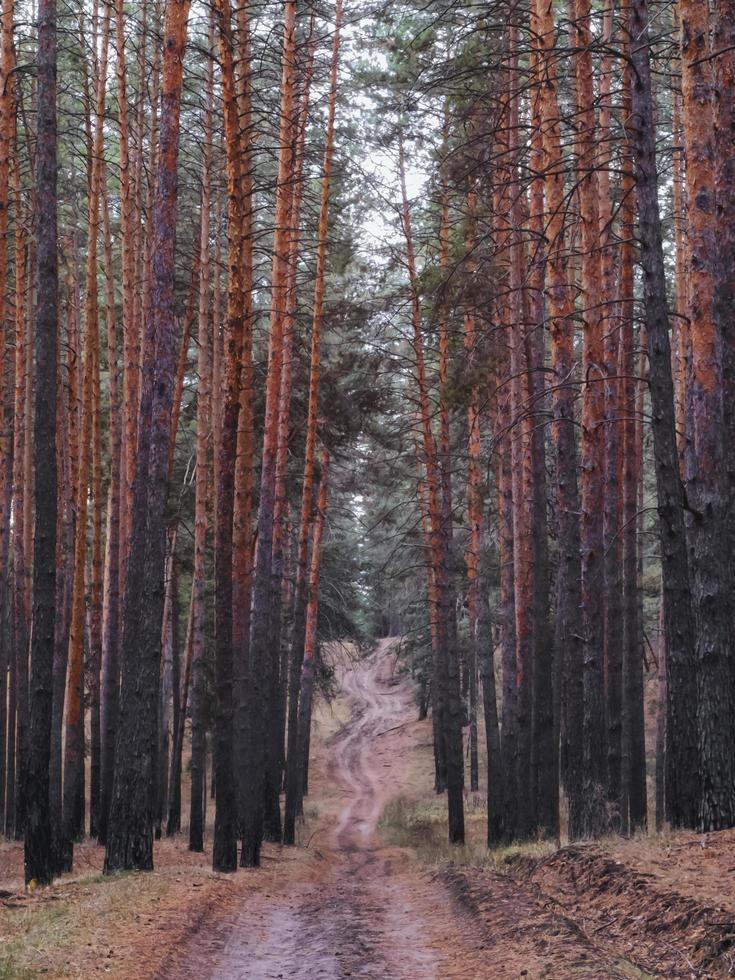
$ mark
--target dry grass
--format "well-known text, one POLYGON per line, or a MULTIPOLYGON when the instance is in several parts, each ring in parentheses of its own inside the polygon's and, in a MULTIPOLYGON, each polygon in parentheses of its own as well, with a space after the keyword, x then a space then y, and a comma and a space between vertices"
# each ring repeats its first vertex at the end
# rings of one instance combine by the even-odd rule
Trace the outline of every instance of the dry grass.
MULTIPOLYGON (((128 980, 132 976, 152 976, 169 944, 177 941, 196 910, 243 885, 246 875, 228 878, 210 871, 211 853, 195 855, 187 850, 185 838, 160 842, 156 852, 156 871, 151 873, 128 873, 104 877, 97 868, 91 873, 65 876, 48 888, 28 893, 20 891, 0 903, 0 978, 19 977, 85 978, 103 976, 128 980)), ((78 851, 86 857, 94 850, 100 868, 103 850, 87 843, 78 851)))
MULTIPOLYGON (((203 854, 189 852, 187 825, 179 836, 154 842, 155 872, 102 875, 104 849, 88 839, 75 847, 73 872, 57 880, 52 886, 27 894, 23 884, 23 847, 21 842, 0 841, 0 958, 0 980, 31 980, 36 977, 82 980, 99 977, 121 980, 156 977, 161 964, 208 908, 224 908, 253 891, 272 888, 277 878, 286 882, 291 874, 300 877, 313 875, 319 862, 320 827, 329 817, 332 801, 321 742, 340 727, 341 705, 336 711, 320 702, 311 782, 320 807, 309 798, 305 802, 305 813, 297 828, 297 849, 265 845, 261 870, 240 872, 228 877, 211 871, 213 805, 208 806, 208 830, 203 854)), ((189 780, 184 776, 182 814, 188 815, 189 780)))
POLYGON ((536 859, 546 857, 556 849, 554 844, 546 841, 530 842, 490 850, 486 844, 487 811, 485 799, 474 793, 465 802, 465 845, 459 846, 449 843, 447 838, 446 797, 418 800, 400 796, 391 801, 384 810, 379 826, 379 832, 388 845, 409 849, 421 865, 435 867, 458 866, 489 869, 499 872, 505 871, 520 858, 536 859))

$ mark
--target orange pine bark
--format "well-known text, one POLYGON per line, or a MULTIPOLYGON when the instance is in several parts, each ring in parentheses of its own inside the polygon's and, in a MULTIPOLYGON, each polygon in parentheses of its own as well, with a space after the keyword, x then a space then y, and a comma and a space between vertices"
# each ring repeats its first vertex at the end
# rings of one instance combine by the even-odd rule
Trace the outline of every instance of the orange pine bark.
POLYGON ((11 673, 12 690, 9 708, 8 775, 6 828, 8 833, 20 832, 18 818, 22 811, 20 774, 23 758, 26 717, 24 677, 27 666, 27 649, 30 625, 25 595, 26 563, 29 558, 25 549, 24 529, 25 525, 25 461, 27 388, 30 382, 27 366, 29 350, 31 346, 27 321, 28 255, 21 211, 20 176, 19 164, 16 150, 13 168, 15 211, 15 371, 13 412, 14 416, 12 486, 12 538, 11 547, 13 568, 12 593, 15 640, 11 673), (17 724, 14 714, 17 708, 17 724))
POLYGON ((296 109, 294 123, 294 154, 291 197, 289 208, 289 236, 287 260, 287 293, 284 323, 283 359, 278 411, 278 428, 274 488, 274 508, 271 568, 271 624, 270 637, 272 668, 270 693, 271 717, 268 738, 264 824, 266 839, 280 842, 282 838, 279 798, 282 779, 282 762, 286 696, 285 679, 281 676, 282 642, 282 603, 284 554, 288 518, 287 483, 289 429, 293 380, 293 359, 302 197, 304 189, 303 167, 315 49, 314 18, 312 13, 305 65, 302 70, 300 103, 296 109))
POLYGON ((121 593, 125 582, 124 568, 129 546, 131 512, 137 441, 137 431, 141 378, 141 356, 140 333, 135 315, 136 301, 135 215, 136 211, 133 175, 130 154, 130 134, 125 43, 125 23, 124 0, 115 0, 116 52, 116 75, 118 110, 122 267, 123 382, 122 461, 121 468, 120 529, 121 593))
MULTIPOLYGON (((4 394, 7 297, 8 292, 9 240, 8 232, 11 191, 10 173, 15 126, 14 86, 11 79, 15 60, 13 42, 14 4, 13 0, 9 0, 3 6, 0 28, 0 343, 0 459, 7 459, 10 446, 5 421, 5 399, 4 394)), ((9 469, 3 464, 0 468, 0 555, 4 561, 6 554, 6 486, 9 469)), ((4 604, 5 577, 3 568, 2 584, 0 588, 0 601, 4 604)), ((0 795, 2 792, 2 784, 0 780, 0 795)))
POLYGON ((321 333, 324 309, 329 215, 340 44, 343 5, 341 0, 337 0, 330 72, 330 88, 322 174, 319 219, 317 234, 317 251, 312 322, 307 424, 299 528, 296 556, 294 606, 288 694, 286 795, 283 834, 285 844, 295 844, 295 818, 299 803, 299 789, 297 745, 298 708, 306 611, 306 583, 308 548, 313 500, 314 472, 318 424, 321 353, 321 333))
MULTIPOLYGON (((238 799, 231 778, 234 765, 234 689, 242 686, 242 673, 247 662, 247 648, 243 649, 242 622, 244 607, 241 592, 243 562, 249 562, 249 554, 241 556, 236 538, 242 517, 236 500, 238 440, 243 357, 249 361, 249 340, 244 340, 245 330, 250 328, 250 271, 244 259, 244 208, 251 205, 243 196, 249 186, 243 186, 243 158, 237 87, 234 65, 235 55, 231 8, 228 0, 220 0, 215 8, 219 25, 228 191, 228 295, 223 367, 224 377, 220 440, 216 446, 215 563, 215 650, 218 709, 216 720, 215 779, 217 801, 213 863, 218 870, 231 870, 237 865, 236 814, 238 799), (234 671, 235 655, 238 663, 238 676, 234 671)), ((242 774, 238 766, 238 785, 242 788, 242 774)), ((243 447, 249 458, 253 447, 243 447)), ((249 530, 249 514, 245 520, 249 530)))
POLYGON ((181 743, 177 748, 178 765, 180 770, 189 684, 192 690, 192 737, 189 848, 194 851, 203 850, 204 772, 206 749, 205 716, 206 678, 204 674, 205 635, 204 630, 207 538, 208 534, 211 469, 209 444, 212 434, 211 411, 212 383, 212 344, 218 325, 214 309, 211 320, 209 307, 211 176, 213 152, 214 117, 213 101, 214 87, 214 32, 212 23, 209 40, 210 54, 207 79, 207 113, 205 119, 204 148, 202 163, 202 187, 199 258, 198 355, 197 421, 194 551, 190 614, 186 644, 186 657, 179 738, 181 743))
POLYGON ((581 316, 583 324, 583 359, 584 381, 582 404, 581 471, 581 578, 584 645, 583 679, 584 683, 584 744, 583 775, 585 804, 583 816, 584 832, 594 834, 603 829, 604 813, 605 732, 604 727, 602 635, 603 610, 603 510, 605 471, 605 406, 603 376, 604 352, 604 329, 600 243, 600 195, 596 161, 596 117, 594 96, 590 0, 576 0, 574 30, 576 52, 574 58, 577 100, 579 202, 581 225, 581 316))
POLYGON ((260 491, 254 572, 250 655, 251 671, 249 686, 251 728, 250 735, 251 753, 241 861, 245 866, 258 866, 263 833, 263 809, 266 748, 267 712, 273 708, 268 698, 274 666, 269 645, 271 581, 279 407, 283 363, 284 331, 288 302, 288 285, 289 213, 295 150, 294 114, 297 71, 296 44, 296 5, 294 0, 286 0, 284 7, 284 31, 281 70, 279 156, 276 190, 275 223, 271 278, 271 301, 260 491))
POLYGON ((683 468, 686 439, 686 395, 689 354, 688 347, 688 334, 684 324, 688 303, 686 259, 686 204, 684 178, 684 155, 681 148, 683 143, 681 97, 680 91, 672 90, 672 126, 675 149, 672 162, 675 258, 675 290, 676 310, 672 325, 672 344, 674 360, 674 375, 677 442, 683 468))
MULTIPOLYGON (((478 625, 480 605, 480 590, 479 569, 483 539, 482 462, 481 439, 480 390, 475 380, 477 356, 476 310, 470 303, 463 313, 464 331, 464 345, 468 362, 467 367, 471 381, 467 411, 467 515, 469 535, 465 556, 468 588, 467 595, 469 638, 470 645, 468 662, 469 676, 470 766, 471 788, 475 792, 478 788, 477 674, 478 654, 478 625)), ((465 238, 466 268, 468 277, 471 281, 476 271, 474 252, 476 245, 476 217, 477 193, 472 184, 467 195, 467 230, 465 238)))

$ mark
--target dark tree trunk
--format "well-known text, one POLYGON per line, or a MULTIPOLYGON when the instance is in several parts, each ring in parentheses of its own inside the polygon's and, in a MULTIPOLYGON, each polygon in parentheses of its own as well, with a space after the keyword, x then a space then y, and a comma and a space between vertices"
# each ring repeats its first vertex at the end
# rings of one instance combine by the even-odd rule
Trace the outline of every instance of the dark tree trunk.
POLYGON ((498 724, 497 699, 494 664, 492 636, 489 605, 482 590, 479 600, 477 631, 478 662, 482 684, 484 721, 486 735, 488 812, 487 835, 487 847, 497 847, 503 840, 505 836, 503 825, 503 778, 500 736, 498 724))
POLYGON ((4 830, 5 836, 9 838, 14 836, 16 768, 16 731, 17 697, 16 674, 14 647, 15 621, 11 610, 8 626, 8 692, 6 758, 7 758, 5 792, 5 813, 4 830))
POLYGON ((253 589, 250 654, 250 739, 241 860, 242 866, 259 866, 263 833, 268 720, 275 706, 270 703, 270 693, 274 690, 273 677, 277 667, 269 641, 269 628, 271 623, 272 561, 279 406, 283 358, 284 328, 288 303, 289 216, 295 147, 293 122, 296 73, 296 3, 288 0, 284 5, 284 32, 281 69, 280 146, 276 199, 276 228, 272 264, 272 309, 270 319, 265 414, 253 589))
POLYGON ((320 483, 317 505, 317 513, 314 521, 311 560, 308 578, 308 590, 304 656, 301 679, 297 733, 296 776, 300 792, 294 803, 296 814, 301 815, 303 811, 303 797, 308 793, 308 772, 313 696, 317 658, 317 628, 322 544, 325 527, 328 495, 328 479, 329 457, 327 450, 323 447, 320 459, 321 466, 320 483))
POLYGON ((153 785, 164 586, 169 451, 172 432, 171 418, 178 350, 174 297, 177 180, 182 74, 190 0, 167 0, 165 9, 162 102, 158 171, 153 217, 151 309, 148 316, 140 416, 143 421, 139 431, 131 531, 124 600, 120 710, 105 865, 106 873, 124 869, 153 870, 153 785))
POLYGON ((718 53, 713 62, 715 74, 715 170, 717 247, 718 257, 715 280, 715 316, 722 344, 723 358, 723 403, 726 479, 725 489, 728 503, 726 520, 729 554, 732 555, 735 542, 735 395, 735 155, 732 150, 735 143, 735 110, 732 93, 735 86, 735 11, 730 0, 716 0, 712 49, 718 53))
MULTIPOLYGON (((194 556, 189 633, 187 637, 187 665, 190 658, 192 735, 191 740, 191 786, 189 836, 189 848, 193 851, 203 851, 206 797, 206 721, 205 717, 206 687, 204 631, 205 569, 211 475, 209 444, 212 434, 211 416, 212 376, 212 348, 217 342, 218 318, 215 311, 210 325, 208 297, 209 287, 210 172, 211 168, 213 121, 212 117, 213 71, 213 52, 209 58, 207 88, 210 105, 207 117, 202 176, 198 342, 199 348, 198 361, 199 387, 197 399, 197 424, 194 556)), ((180 746, 177 754, 179 768, 181 764, 181 743, 184 737, 180 733, 180 746)), ((181 718, 182 734, 186 715, 185 702, 181 718)), ((213 47, 213 32, 210 36, 210 51, 213 47)), ((215 284, 215 299, 219 295, 215 284)))
POLYGON ((631 58, 635 74, 632 85, 633 143, 637 177, 636 190, 639 219, 640 256, 644 281, 645 324, 648 338, 649 374, 662 562, 663 595, 668 651, 667 663, 668 687, 666 773, 667 817, 674 826, 694 826, 697 818, 699 795, 699 763, 696 722, 697 696, 693 658, 694 638, 684 513, 685 497, 679 474, 665 274, 657 189, 656 142, 651 82, 647 0, 634 0, 630 9, 631 58))
POLYGON ((55 640, 57 485, 56 452, 57 324, 58 311, 57 196, 56 69, 57 53, 55 0, 40 0, 38 10, 38 44, 37 189, 39 214, 43 216, 38 228, 38 295, 35 340, 36 396, 34 426, 34 480, 36 527, 34 550, 32 670, 29 749, 25 777, 26 786, 25 880, 45 884, 53 878, 54 862, 49 793, 49 774, 52 704, 52 682, 55 640))
POLYGON ((515 618, 513 558, 512 497, 509 452, 501 452, 498 468, 498 490, 500 577, 500 600, 502 617, 501 632, 502 696, 501 719, 501 739, 503 786, 502 796, 503 814, 501 826, 505 834, 512 838, 517 822, 518 796, 515 759, 516 761, 518 731, 517 704, 515 618))
MULTIPOLYGON (((532 483, 531 529, 534 567, 533 624, 532 720, 533 740, 535 824, 547 837, 556 838, 559 832, 559 806, 558 745, 555 739, 553 685, 554 661, 554 644, 550 613, 550 572, 548 539, 545 428, 537 417, 544 413, 545 401, 543 310, 543 294, 540 295, 540 309, 534 319, 534 326, 527 341, 531 411, 534 419, 530 443, 532 483)), ((544 277, 542 268, 540 279, 542 285, 544 277)))
MULTIPOLYGON (((639 355, 634 338, 634 271, 636 248, 634 243, 636 210, 634 160, 629 135, 623 150, 625 172, 622 185, 620 271, 620 313, 622 322, 619 349, 619 413, 623 420, 621 428, 622 457, 620 471, 622 498, 622 608, 622 732, 621 736, 622 828, 624 832, 646 827, 647 818, 646 761, 642 649, 643 635, 639 607, 640 585, 638 570, 638 529, 640 521, 638 502, 642 473, 642 419, 636 418, 638 387, 635 381, 639 362, 643 368, 643 355, 639 355)), ((631 106, 632 68, 629 64, 624 68, 622 106, 625 119, 630 116, 631 106)))
POLYGON ((8 654, 9 646, 6 625, 5 602, 5 596, 1 594, 4 590, 0 587, 0 833, 4 832, 5 818, 5 791, 6 769, 7 719, 7 692, 8 670, 8 654))

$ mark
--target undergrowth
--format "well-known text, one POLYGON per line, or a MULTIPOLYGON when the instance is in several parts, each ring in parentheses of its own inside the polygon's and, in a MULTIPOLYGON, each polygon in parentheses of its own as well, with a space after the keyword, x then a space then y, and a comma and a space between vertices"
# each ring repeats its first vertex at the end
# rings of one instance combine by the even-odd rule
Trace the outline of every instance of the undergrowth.
POLYGON ((34 971, 18 964, 16 957, 12 951, 7 951, 0 956, 0 980, 33 980, 39 975, 34 971))
POLYGON ((509 866, 520 859, 544 858, 556 849, 553 842, 543 841, 514 844, 490 850, 486 843, 487 809, 485 800, 480 795, 474 795, 465 801, 465 844, 461 846, 450 844, 447 839, 446 802, 444 797, 428 800, 416 800, 403 796, 397 796, 387 804, 380 819, 378 829, 385 842, 389 845, 413 850, 419 863, 431 866, 456 865, 491 869, 500 872, 507 871, 509 866))

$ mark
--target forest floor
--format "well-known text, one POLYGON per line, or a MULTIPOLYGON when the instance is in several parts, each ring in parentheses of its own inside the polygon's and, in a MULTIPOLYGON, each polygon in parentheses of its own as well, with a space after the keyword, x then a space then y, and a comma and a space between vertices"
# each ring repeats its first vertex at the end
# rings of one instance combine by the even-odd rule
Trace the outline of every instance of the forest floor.
POLYGON ((445 845, 444 802, 432 795, 430 725, 417 721, 411 682, 400 673, 394 645, 383 640, 365 660, 346 647, 332 652, 339 695, 321 708, 316 722, 310 796, 299 849, 266 846, 262 869, 223 877, 208 869, 209 855, 190 855, 184 838, 157 843, 155 873, 102 877, 102 850, 88 843, 78 848, 75 872, 48 889, 23 893, 21 845, 0 843, 0 978, 109 976, 118 980, 263 980, 267 978, 417 980, 427 978, 667 978, 735 976, 735 832, 708 835, 672 834, 554 848, 544 843, 489 853, 483 846, 485 814, 481 796, 467 795, 468 845, 460 850, 445 845))

